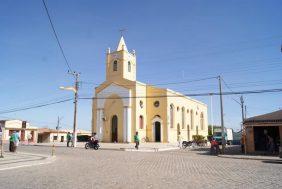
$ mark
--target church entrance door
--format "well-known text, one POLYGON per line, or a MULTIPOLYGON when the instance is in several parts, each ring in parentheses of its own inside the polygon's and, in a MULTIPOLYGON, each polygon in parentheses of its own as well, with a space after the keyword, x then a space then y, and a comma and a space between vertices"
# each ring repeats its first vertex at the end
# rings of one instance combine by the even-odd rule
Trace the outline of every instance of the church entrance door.
POLYGON ((161 142, 161 123, 157 121, 156 121, 154 125, 155 127, 155 142, 161 142))
POLYGON ((115 114, 112 118, 112 128, 111 126, 112 130, 112 142, 118 142, 118 118, 115 114))

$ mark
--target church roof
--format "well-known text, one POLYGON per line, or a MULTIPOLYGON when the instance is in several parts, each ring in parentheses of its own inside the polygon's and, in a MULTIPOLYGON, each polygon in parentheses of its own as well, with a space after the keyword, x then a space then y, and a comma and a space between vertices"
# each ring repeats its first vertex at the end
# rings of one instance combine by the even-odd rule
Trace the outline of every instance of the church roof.
POLYGON ((118 45, 117 50, 117 51, 126 50, 127 52, 127 49, 124 38, 123 37, 122 35, 118 45))

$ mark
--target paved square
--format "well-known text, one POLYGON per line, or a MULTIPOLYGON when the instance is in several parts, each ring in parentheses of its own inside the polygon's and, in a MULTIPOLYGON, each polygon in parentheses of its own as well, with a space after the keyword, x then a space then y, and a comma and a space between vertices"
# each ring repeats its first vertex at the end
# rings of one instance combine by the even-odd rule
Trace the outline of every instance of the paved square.
MULTIPOLYGON (((56 159, 53 163, 49 164, 3 171, 0 172, 0 178, 1 188, 95 188, 195 188, 282 188, 282 164, 276 163, 270 163, 254 160, 247 160, 223 158, 207 155, 203 152, 184 150, 152 153, 138 152, 131 152, 104 150, 97 150, 99 151, 80 149, 75 149, 60 147, 56 150, 56 159)), ((41 153, 50 154, 50 147, 29 147, 21 147, 21 151, 36 153, 41 153)))

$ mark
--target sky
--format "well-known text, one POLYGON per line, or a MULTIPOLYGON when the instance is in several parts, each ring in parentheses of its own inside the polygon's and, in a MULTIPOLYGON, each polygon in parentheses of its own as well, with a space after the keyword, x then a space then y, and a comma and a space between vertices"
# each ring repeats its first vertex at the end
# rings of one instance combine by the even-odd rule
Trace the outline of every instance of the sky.
MULTIPOLYGON (((153 84, 180 82, 187 83, 165 85, 159 86, 172 89, 187 94, 209 92, 218 92, 218 83, 216 79, 194 82, 186 82, 192 80, 221 75, 228 86, 223 85, 223 92, 263 89, 282 88, 282 55, 281 51, 282 35, 282 1, 224 0, 211 1, 207 0, 200 1, 196 0, 145 0, 141 1, 123 0, 117 1, 79 0, 45 0, 63 48, 72 69, 81 73, 80 79, 82 83, 79 93, 79 97, 93 97, 95 86, 105 80, 105 60, 107 48, 116 49, 120 36, 119 29, 126 28, 124 36, 128 49, 135 49, 137 56, 137 79, 142 82, 153 84)), ((38 0, 23 1, 19 0, 1 0, 0 5, 0 68, 1 72, 0 113, 0 119, 20 119, 29 121, 33 126, 55 128, 58 116, 62 117, 60 125, 64 128, 72 128, 73 120, 73 102, 68 102, 40 108, 3 114, 3 111, 62 100, 73 97, 72 92, 59 90, 59 86, 73 86, 73 77, 68 74, 66 65, 55 39, 42 2, 38 0)), ((278 110, 282 108, 282 93, 244 95, 245 103, 247 107, 247 117, 278 110)), ((236 130, 240 129, 241 115, 240 105, 234 101, 239 101, 239 95, 223 96, 225 126, 236 130)), ((91 100, 78 100, 78 128, 91 130, 91 100)), ((212 103, 213 124, 220 125, 220 108, 218 96, 212 96, 212 103)), ((211 115, 210 105, 211 97, 195 97, 207 104, 211 115)))

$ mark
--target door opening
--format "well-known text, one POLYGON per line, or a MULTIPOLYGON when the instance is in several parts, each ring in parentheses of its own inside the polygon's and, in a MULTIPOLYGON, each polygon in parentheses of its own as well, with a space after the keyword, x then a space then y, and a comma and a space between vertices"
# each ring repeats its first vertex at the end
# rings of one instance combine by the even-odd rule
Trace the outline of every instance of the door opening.
POLYGON ((112 118, 112 142, 118 142, 118 118, 115 114, 112 118))
POLYGON ((161 126, 160 122, 156 121, 154 125, 155 127, 155 142, 161 142, 161 126))

